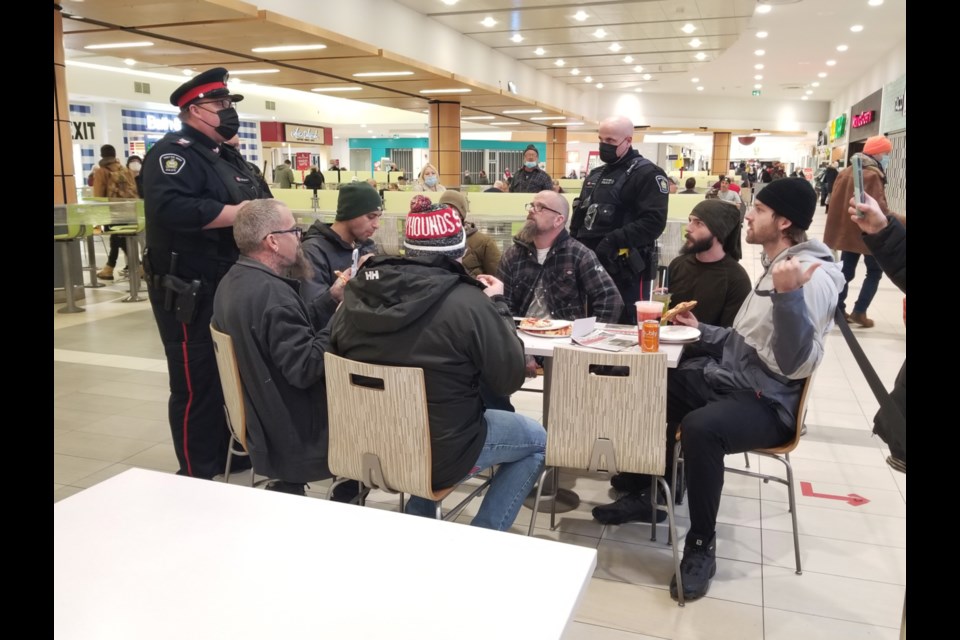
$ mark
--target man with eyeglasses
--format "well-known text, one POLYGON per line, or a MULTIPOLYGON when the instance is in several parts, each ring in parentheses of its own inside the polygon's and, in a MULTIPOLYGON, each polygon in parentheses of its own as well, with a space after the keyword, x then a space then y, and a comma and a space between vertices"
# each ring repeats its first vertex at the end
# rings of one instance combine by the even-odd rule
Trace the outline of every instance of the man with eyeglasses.
POLYGON ((313 322, 312 311, 299 294, 300 281, 311 269, 299 241, 301 232, 289 208, 280 201, 271 199, 251 201, 241 209, 232 228, 241 256, 221 281, 213 301, 213 324, 219 330, 231 336, 236 353, 238 369, 244 383, 247 447, 256 472, 274 479, 266 489, 301 495, 305 494, 304 484, 331 477, 327 465, 327 421, 323 358, 327 345, 327 334, 313 322))
POLYGON ((536 193, 532 202, 526 205, 527 221, 501 259, 497 276, 504 283, 504 295, 513 315, 565 320, 594 316, 601 322, 617 322, 621 316, 623 301, 613 281, 593 252, 570 236, 565 227, 569 212, 568 200, 550 189, 536 193))
POLYGON ((169 417, 175 451, 179 462, 178 474, 208 479, 224 472, 227 448, 230 438, 223 411, 223 399, 209 327, 217 285, 239 256, 231 228, 242 204, 265 196, 260 183, 238 151, 226 142, 238 134, 240 121, 233 105, 244 97, 228 92, 226 69, 215 67, 187 81, 171 94, 170 103, 180 109, 181 130, 164 135, 146 154, 142 168, 146 223, 146 247, 143 261, 152 309, 165 348, 170 384, 169 417))
POLYGON ((657 269, 655 243, 665 229, 670 182, 662 169, 632 148, 633 123, 625 117, 612 117, 601 122, 598 133, 600 159, 605 163, 592 170, 585 180, 579 197, 574 202, 574 211, 570 227, 571 235, 594 251, 615 282, 624 302, 622 323, 636 323, 634 303, 649 296, 649 283, 657 269))

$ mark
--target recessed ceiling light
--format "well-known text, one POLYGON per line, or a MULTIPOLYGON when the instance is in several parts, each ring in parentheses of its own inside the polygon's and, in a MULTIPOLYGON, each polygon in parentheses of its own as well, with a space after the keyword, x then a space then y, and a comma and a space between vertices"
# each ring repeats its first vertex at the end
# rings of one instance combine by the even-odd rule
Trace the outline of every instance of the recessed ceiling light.
POLYGON ((702 61, 706 59, 707 58, 707 54, 703 52, 698 52, 695 56, 696 60, 702 61))
POLYGON ((132 42, 122 42, 114 43, 96 44, 84 46, 84 49, 89 50, 111 49, 120 48, 132 48, 153 46, 155 43, 148 41, 134 41, 132 42))
POLYGON ((762 70, 764 69, 764 65, 761 63, 759 63, 754 65, 754 69, 758 70, 762 70))
POLYGON ((634 91, 639 93, 643 92, 643 89, 640 87, 638 87, 634 89, 634 91))
POLYGON ((871 6, 878 6, 882 5, 884 0, 868 0, 868 5, 871 6))
POLYGON ((239 70, 230 70, 229 73, 232 79, 235 76, 249 75, 266 74, 278 73, 280 69, 241 69, 239 70))
POLYGON ((469 116, 461 117, 461 120, 493 120, 495 116, 469 116))
POLYGON ((127 58, 123 60, 124 64, 129 65, 127 66, 132 66, 136 64, 136 60, 131 58, 127 58))
POLYGON ((490 28, 497 24, 496 20, 489 16, 487 16, 479 23, 484 26, 490 28))
POLYGON ((690 79, 692 83, 697 83, 701 80, 697 77, 694 77, 690 79))
POLYGON ((282 45, 267 47, 259 47, 251 49, 252 52, 262 53, 267 52, 289 52, 296 51, 319 50, 326 49, 328 45, 320 44, 312 44, 308 45, 282 45))
POLYGON ((445 5, 451 6, 455 5, 458 1, 459 0, 442 0, 445 5))
POLYGON ((757 49, 759 50, 755 50, 754 53, 757 56, 764 56, 765 54, 765 50, 761 49, 757 49))
POLYGON ((812 90, 808 90, 804 93, 807 95, 812 95, 813 93, 813 91, 812 90))
POLYGON ((592 35, 593 35, 598 38, 602 38, 609 34, 602 28, 598 28, 592 35))
POLYGON ((764 75, 758 74, 754 76, 755 81, 756 80, 762 80, 764 75))
POLYGON ((699 85, 695 88, 699 91, 703 91, 704 89, 705 88, 701 85, 699 85))
POLYGON ((349 87, 320 87, 311 89, 312 92, 326 93, 335 92, 347 92, 358 91, 362 90, 362 87, 356 86, 351 86, 349 87))
POLYGON ((689 41, 688 45, 694 48, 697 48, 701 46, 702 42, 699 38, 695 38, 690 41, 689 41))
POLYGON ((854 25, 850 27, 850 31, 856 33, 862 32, 864 28, 862 25, 854 25))
POLYGON ((759 31, 755 34, 757 38, 761 38, 762 39, 767 37, 768 36, 768 32, 764 31, 759 31))
POLYGON ((362 128, 366 128, 367 125, 365 124, 360 124, 361 129, 362 128))
POLYGON ((182 69, 182 74, 186 76, 192 76, 194 73, 194 71, 189 69, 184 69, 183 71, 182 69))
POLYGON ((602 89, 604 87, 603 83, 597 83, 596 86, 597 89, 602 89))
POLYGON ((762 84, 761 84, 757 83, 759 84, 754 84, 753 87, 755 89, 760 89, 762 88, 762 84))
POLYGON ((844 44, 843 44, 836 46, 836 50, 839 52, 845 52, 848 50, 848 46, 844 44))
POLYGON ((836 65, 836 61, 834 60, 827 60, 826 63, 827 66, 834 66, 836 65))
POLYGON ((637 65, 633 67, 633 71, 636 73, 640 73, 643 71, 643 67, 641 65, 637 65))
POLYGON ((430 89, 420 90, 419 93, 424 95, 431 94, 445 94, 468 93, 472 90, 468 88, 444 88, 442 89, 430 89))
POLYGON ((334 139, 340 139, 340 136, 334 136, 334 139))
POLYGON ((756 13, 760 14, 764 14, 769 13, 772 9, 771 5, 765 4, 757 4, 756 9, 756 13))
POLYGON ((641 77, 645 80, 649 80, 652 78, 651 74, 647 73, 648 74, 645 74, 641 77))
POLYGON ((688 35, 692 33, 696 30, 696 26, 690 23, 686 23, 681 27, 681 31, 688 35))
POLYGON ((827 73, 823 72, 818 73, 818 75, 819 78, 823 78, 827 77, 827 73))
POLYGON ((815 88, 820 86, 820 83, 818 82, 812 82, 811 85, 812 87, 816 87, 815 88))
POLYGON ((414 75, 414 72, 410 71, 379 71, 375 72, 364 72, 351 74, 354 77, 393 77, 414 75))
POLYGON ((510 38, 510 40, 515 43, 519 43, 521 42, 525 39, 524 38, 521 34, 517 33, 510 38))
POLYGON ((519 124, 513 121, 497 121, 493 122, 485 123, 492 126, 514 125, 519 124))
POLYGON ((587 13, 581 10, 572 16, 575 20, 582 22, 586 20, 589 17, 587 13))
POLYGON ((592 83, 592 79, 593 80, 591 76, 586 76, 583 80, 587 83, 592 83))
POLYGON ((516 114, 529 114, 542 113, 542 109, 518 109, 514 110, 508 110, 502 111, 503 115, 516 114))
POLYGON ((576 76, 580 74, 580 70, 576 68, 572 69, 571 70, 571 75, 572 75, 576 76))
POLYGON ((579 126, 584 124, 583 122, 577 121, 567 121, 569 122, 565 122, 557 123, 557 126, 579 126))
POLYGON ((801 100, 805 100, 805 101, 809 99, 808 96, 805 95, 801 97, 801 100))
POLYGON ((620 51, 623 47, 618 43, 614 42, 609 46, 609 50, 615 53, 620 51))
POLYGON ((546 52, 542 47, 538 47, 538 48, 534 50, 535 55, 541 56, 545 54, 546 52))
POLYGON ((681 133, 681 130, 669 130, 661 132, 661 133, 666 135, 677 134, 681 133))
POLYGON ((559 67, 563 67, 565 65, 565 61, 562 59, 557 59, 554 64, 559 67))
POLYGON ((535 121, 560 120, 564 120, 566 118, 563 116, 538 116, 534 117, 531 117, 530 120, 535 121))
POLYGON ((628 55, 623 58, 623 62, 626 64, 631 64, 634 60, 633 56, 628 55))

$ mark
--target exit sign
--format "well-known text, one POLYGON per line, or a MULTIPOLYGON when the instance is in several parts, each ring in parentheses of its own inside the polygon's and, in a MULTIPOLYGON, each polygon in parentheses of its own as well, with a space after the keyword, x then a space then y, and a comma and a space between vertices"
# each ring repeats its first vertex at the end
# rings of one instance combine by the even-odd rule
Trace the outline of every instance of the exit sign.
POLYGON ((761 91, 759 90, 753 90, 752 92, 752 96, 759 96, 761 95, 761 91))

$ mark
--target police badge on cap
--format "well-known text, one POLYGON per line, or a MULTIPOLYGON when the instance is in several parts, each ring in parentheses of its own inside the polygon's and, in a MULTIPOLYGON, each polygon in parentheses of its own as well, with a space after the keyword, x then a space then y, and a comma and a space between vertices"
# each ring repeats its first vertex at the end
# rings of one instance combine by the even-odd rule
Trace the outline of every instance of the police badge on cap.
POLYGON ((225 68, 219 67, 202 72, 182 85, 171 94, 170 101, 172 105, 183 109, 198 100, 203 99, 227 98, 234 102, 243 101, 243 95, 230 94, 227 84, 229 73, 225 68))

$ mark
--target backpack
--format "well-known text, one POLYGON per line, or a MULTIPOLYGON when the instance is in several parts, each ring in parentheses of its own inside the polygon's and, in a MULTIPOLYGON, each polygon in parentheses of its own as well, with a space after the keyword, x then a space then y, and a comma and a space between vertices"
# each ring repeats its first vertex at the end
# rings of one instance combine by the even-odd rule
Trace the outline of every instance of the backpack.
POLYGON ((127 199, 139 197, 135 181, 131 172, 127 169, 121 166, 115 170, 104 169, 106 172, 106 197, 111 198, 125 198, 127 199))

